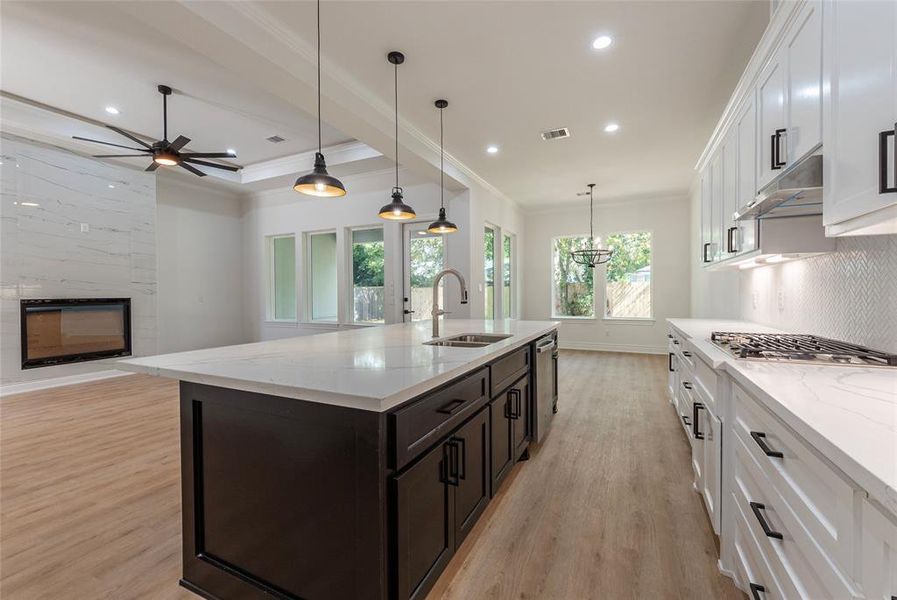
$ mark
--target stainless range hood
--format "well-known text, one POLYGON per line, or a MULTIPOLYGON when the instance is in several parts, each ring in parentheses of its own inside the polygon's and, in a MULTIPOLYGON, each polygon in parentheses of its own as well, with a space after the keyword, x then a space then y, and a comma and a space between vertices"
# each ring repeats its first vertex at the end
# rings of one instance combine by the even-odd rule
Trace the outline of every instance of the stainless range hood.
POLYGON ((754 218, 771 218, 816 215, 821 214, 823 177, 823 163, 821 154, 813 154, 796 163, 761 190, 753 200, 738 209, 734 215, 736 221, 754 218))

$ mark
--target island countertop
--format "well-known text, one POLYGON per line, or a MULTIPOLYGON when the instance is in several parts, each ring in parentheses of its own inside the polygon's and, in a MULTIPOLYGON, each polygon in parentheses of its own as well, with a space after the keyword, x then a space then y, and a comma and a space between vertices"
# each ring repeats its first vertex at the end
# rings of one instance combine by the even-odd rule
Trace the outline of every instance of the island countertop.
POLYGON ((512 337, 478 348, 441 347, 423 344, 431 339, 431 321, 371 327, 246 344, 121 360, 115 363, 115 368, 191 382, 379 412, 383 412, 489 362, 558 328, 559 322, 546 321, 445 319, 441 324, 441 338, 468 333, 505 333, 512 337))

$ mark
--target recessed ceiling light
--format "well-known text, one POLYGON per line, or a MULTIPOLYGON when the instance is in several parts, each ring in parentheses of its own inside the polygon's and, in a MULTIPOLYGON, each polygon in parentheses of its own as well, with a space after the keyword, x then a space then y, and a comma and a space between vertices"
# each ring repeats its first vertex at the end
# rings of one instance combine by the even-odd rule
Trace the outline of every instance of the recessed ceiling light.
POLYGON ((226 151, 226 153, 230 155, 235 157, 236 155, 237 154, 235 149, 229 148, 226 151))
POLYGON ((31 202, 21 202, 20 204, 21 206, 34 207, 40 207, 39 203, 31 202))
POLYGON ((120 110, 113 106, 107 106, 106 108, 105 106, 105 111, 109 114, 113 115, 117 115, 120 114, 120 110))
POLYGON ((592 43, 592 47, 597 50, 604 49, 608 47, 613 43, 613 39, 610 36, 604 35, 595 38, 592 43))
POLYGON ((112 184, 108 184, 107 188, 108 187, 110 189, 114 189, 115 187, 116 186, 112 184))
POLYGON ((499 147, 495 145, 491 145, 486 148, 487 153, 491 154, 495 154, 499 152, 499 147))
POLYGON ((618 131, 620 127, 619 124, 615 123, 609 123, 604 127, 604 131, 608 133, 612 133, 618 131))

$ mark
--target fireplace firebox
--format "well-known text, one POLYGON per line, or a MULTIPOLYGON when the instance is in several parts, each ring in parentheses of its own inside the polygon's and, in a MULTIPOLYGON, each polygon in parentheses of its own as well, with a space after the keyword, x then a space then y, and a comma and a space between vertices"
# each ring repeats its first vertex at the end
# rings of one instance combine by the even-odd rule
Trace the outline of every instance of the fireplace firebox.
POLYGON ((21 300, 21 356, 23 369, 125 356, 131 355, 130 298, 92 298, 88 299, 31 299, 21 300))

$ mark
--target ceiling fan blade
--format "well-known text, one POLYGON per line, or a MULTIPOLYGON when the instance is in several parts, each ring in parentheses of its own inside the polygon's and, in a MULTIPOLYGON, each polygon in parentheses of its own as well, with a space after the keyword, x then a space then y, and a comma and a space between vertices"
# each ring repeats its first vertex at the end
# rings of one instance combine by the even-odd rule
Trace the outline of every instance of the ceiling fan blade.
POLYGON ((116 155, 94 155, 91 157, 98 158, 102 158, 125 157, 146 157, 146 154, 120 154, 116 155))
POLYGON ((152 162, 149 167, 146 168, 145 171, 151 172, 156 170, 160 165, 156 162, 152 162))
POLYGON ((130 150, 141 151, 145 151, 147 152, 151 150, 145 148, 135 148, 126 146, 103 141, 88 138, 77 136, 73 136, 73 139, 95 143, 126 149, 130 150))
POLYGON ((206 176, 206 174, 184 162, 180 162, 179 165, 181 167, 198 176, 202 177, 206 176))
POLYGON ((187 153, 181 153, 181 156, 185 157, 196 158, 237 158, 234 154, 223 152, 209 153, 189 152, 187 153))
POLYGON ((231 171, 238 171, 240 167, 218 164, 206 161, 198 160, 191 157, 186 158, 182 158, 182 161, 194 164, 231 171))
POLYGON ((180 150, 180 149, 188 144, 191 140, 183 135, 179 135, 169 146, 169 150, 176 151, 180 150))
POLYGON ((124 130, 114 126, 107 125, 108 128, 122 135, 143 146, 150 150, 151 146, 138 138, 132 135, 124 130))

